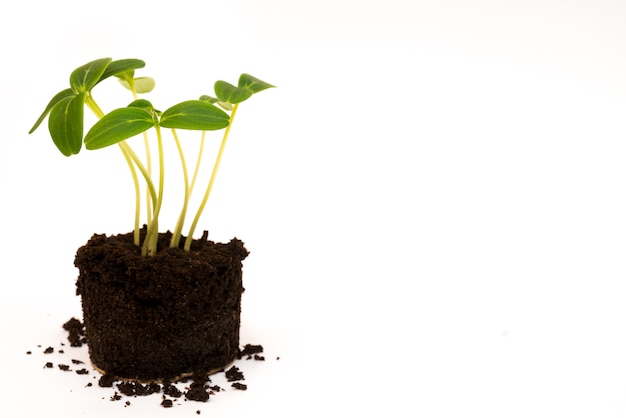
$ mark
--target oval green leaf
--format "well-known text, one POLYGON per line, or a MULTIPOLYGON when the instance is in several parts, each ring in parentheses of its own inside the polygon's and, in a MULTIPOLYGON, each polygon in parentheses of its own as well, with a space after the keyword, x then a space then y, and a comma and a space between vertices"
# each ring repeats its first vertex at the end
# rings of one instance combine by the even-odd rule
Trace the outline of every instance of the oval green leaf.
POLYGON ((130 77, 134 76, 134 70, 136 69, 145 67, 145 63, 143 60, 135 59, 122 59, 113 61, 108 65, 98 81, 98 83, 102 81, 111 76, 116 75, 127 72, 132 72, 130 77))
POLYGON ((151 112, 155 109, 154 108, 151 102, 145 99, 137 99, 128 105, 128 107, 134 107, 143 109, 146 111, 151 112))
POLYGON ((236 104, 242 102, 246 100, 254 94, 254 91, 244 87, 237 87, 230 84, 224 81, 220 80, 215 83, 214 88, 216 94, 219 100, 226 103, 236 104))
POLYGON ((154 121, 151 114, 145 110, 138 107, 128 107, 114 110, 107 114, 95 124, 86 135, 84 140, 86 148, 90 150, 100 149, 123 141, 141 133, 154 126, 154 121))
POLYGON ((160 122, 160 126, 167 128, 195 130, 218 130, 227 127, 230 121, 229 115, 211 104, 207 101, 199 100, 190 100, 173 106, 168 109, 161 115, 160 122))
POLYGON ((240 77, 237 85, 241 88, 246 88, 251 90, 255 93, 259 92, 268 88, 273 88, 276 87, 259 79, 248 74, 243 73, 240 77))
POLYGON ((71 90, 73 89, 67 89, 60 92, 52 98, 43 112, 33 126, 29 132, 29 134, 33 133, 39 126, 54 107, 63 100, 69 97, 77 95, 71 90))
POLYGON ((99 82, 112 60, 111 58, 104 58, 102 59, 94 60, 80 67, 73 71, 70 77, 70 85, 73 91, 77 93, 77 94, 82 92, 89 91, 99 82))
POLYGON ((154 89, 155 85, 155 81, 153 78, 149 77, 139 77, 134 80, 136 92, 140 94, 147 93, 151 92, 154 89))
POLYGON ((206 95, 202 95, 199 99, 199 100, 206 101, 212 104, 218 102, 218 99, 211 96, 206 95))
POLYGON ((79 153, 82 145, 83 127, 84 110, 85 92, 64 98, 52 108, 48 122, 49 131, 52 139, 56 146, 65 156, 69 156, 79 153))
MULTIPOLYGON (((153 90, 155 86, 155 82, 153 78, 149 77, 139 77, 131 80, 134 85, 136 93, 141 93, 139 94, 148 93, 153 90)), ((120 78, 119 81, 125 88, 132 91, 131 82, 130 80, 120 78)))

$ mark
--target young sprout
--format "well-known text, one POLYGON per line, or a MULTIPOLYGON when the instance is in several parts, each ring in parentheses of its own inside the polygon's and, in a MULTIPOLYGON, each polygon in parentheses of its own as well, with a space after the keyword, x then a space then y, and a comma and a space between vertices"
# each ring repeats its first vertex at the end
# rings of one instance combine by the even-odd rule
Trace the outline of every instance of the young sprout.
POLYGON ((179 246, 190 197, 196 181, 204 147, 205 133, 224 129, 221 145, 203 198, 194 218, 185 242, 184 249, 189 252, 197 223, 207 203, 222 157, 227 139, 239 104, 258 92, 274 86, 243 73, 237 86, 221 81, 216 82, 214 88, 217 98, 203 96, 196 100, 189 100, 173 105, 162 112, 158 110, 147 100, 138 98, 138 93, 148 93, 155 87, 154 79, 147 77, 134 78, 134 70, 145 67, 143 60, 129 59, 114 61, 110 58, 103 58, 86 64, 73 71, 70 77, 70 86, 53 97, 29 133, 33 133, 48 115, 48 126, 51 138, 63 155, 69 156, 80 153, 83 142, 87 150, 96 150, 117 144, 131 170, 136 199, 134 240, 144 255, 154 255, 157 250, 159 216, 164 198, 165 169, 164 164, 163 128, 169 129, 176 144, 184 177, 184 199, 182 209, 172 236, 170 247, 179 246), (132 92, 134 100, 125 107, 117 108, 105 114, 93 98, 92 89, 102 81, 111 76, 116 76, 122 84, 132 92), (201 131, 201 144, 192 181, 190 185, 185 156, 177 133, 177 129, 201 131), (140 241, 140 184, 137 170, 144 179, 147 197, 147 230, 142 244, 140 241), (158 181, 152 177, 151 146, 147 133, 150 129, 155 132, 158 161, 158 181), (141 160, 126 141, 140 134, 144 135, 145 163, 141 160), (84 136, 84 109, 86 105, 99 119, 84 136))

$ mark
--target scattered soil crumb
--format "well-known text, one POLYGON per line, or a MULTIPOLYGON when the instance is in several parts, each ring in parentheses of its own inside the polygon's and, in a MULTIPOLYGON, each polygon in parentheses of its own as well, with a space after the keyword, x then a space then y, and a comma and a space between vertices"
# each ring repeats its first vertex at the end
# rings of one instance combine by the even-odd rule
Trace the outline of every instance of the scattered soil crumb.
POLYGON ((240 359, 245 356, 251 356, 255 354, 263 353, 263 349, 262 345, 257 345, 247 344, 243 347, 245 348, 239 352, 239 357, 240 359))
POLYGON ((231 382, 241 380, 245 380, 243 373, 235 366, 233 365, 230 369, 225 372, 226 377, 229 382, 231 382))
POLYGON ((84 375, 89 374, 89 371, 87 369, 83 368, 82 369, 76 370, 76 373, 80 375, 84 375))
POLYGON ((47 362, 44 366, 44 368, 53 368, 53 363, 51 362, 47 362))
POLYGON ((106 375, 102 375, 98 383, 100 387, 112 387, 115 380, 115 378, 113 376, 105 374, 106 375))
POLYGON ((49 347, 44 350, 44 354, 52 354, 54 352, 54 348, 53 347, 49 347))
POLYGON ((146 396, 150 395, 154 393, 160 393, 161 389, 160 385, 153 383, 143 385, 137 382, 120 382, 117 386, 121 393, 127 396, 146 396))
POLYGON ((248 385, 244 384, 237 382, 236 382, 231 385, 231 386, 236 389, 239 390, 247 390, 247 386, 248 385))
POLYGON ((70 369, 69 365, 62 364, 58 364, 59 369, 63 371, 70 371, 70 369))
POLYGON ((182 393, 176 386, 169 383, 165 383, 167 384, 164 384, 162 390, 164 394, 174 398, 180 398, 182 395, 182 393))
POLYGON ((169 408, 173 407, 173 403, 172 400, 168 399, 164 399, 161 403, 161 407, 162 406, 165 408, 169 408))
POLYGON ((80 347, 86 342, 84 326, 81 321, 75 318, 72 318, 64 324, 62 328, 69 332, 68 339, 72 347, 80 347))

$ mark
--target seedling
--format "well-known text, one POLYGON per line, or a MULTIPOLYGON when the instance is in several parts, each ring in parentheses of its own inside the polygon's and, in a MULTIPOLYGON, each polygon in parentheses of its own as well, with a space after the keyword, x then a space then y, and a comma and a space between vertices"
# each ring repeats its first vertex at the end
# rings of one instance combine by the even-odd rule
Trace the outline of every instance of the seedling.
POLYGON ((163 188, 165 176, 164 163, 163 128, 170 130, 179 153, 184 182, 184 198, 181 211, 170 242, 170 247, 179 247, 189 203, 201 164, 206 132, 223 130, 222 141, 203 198, 193 219, 183 247, 186 252, 190 250, 194 232, 211 193, 225 147, 239 104, 259 92, 273 86, 248 74, 242 74, 236 86, 220 80, 214 84, 215 97, 204 95, 198 99, 184 101, 168 108, 164 111, 157 110, 148 100, 138 98, 138 94, 149 93, 156 85, 151 77, 135 77, 135 70, 145 67, 144 61, 136 59, 126 59, 114 61, 110 58, 103 58, 88 63, 74 70, 70 76, 70 87, 60 92, 53 97, 29 133, 34 132, 48 115, 49 134, 62 155, 69 156, 79 153, 84 143, 86 149, 95 151, 115 144, 119 147, 130 169, 135 191, 134 241, 144 255, 156 254, 160 211, 163 201, 163 188), (134 100, 125 107, 115 109, 105 114, 95 101, 92 91, 98 84, 112 76, 117 77, 122 85, 131 91, 134 100), (201 131, 200 145, 194 171, 190 181, 186 160, 177 129, 201 131), (140 236, 141 188, 138 171, 145 183, 147 215, 147 231, 142 244, 140 236), (145 156, 143 161, 125 141, 140 134, 144 136, 145 156), (158 177, 154 178, 152 171, 152 144, 147 132, 154 130, 158 160, 158 177), (99 120, 84 134, 84 110, 85 106, 93 112, 99 120))

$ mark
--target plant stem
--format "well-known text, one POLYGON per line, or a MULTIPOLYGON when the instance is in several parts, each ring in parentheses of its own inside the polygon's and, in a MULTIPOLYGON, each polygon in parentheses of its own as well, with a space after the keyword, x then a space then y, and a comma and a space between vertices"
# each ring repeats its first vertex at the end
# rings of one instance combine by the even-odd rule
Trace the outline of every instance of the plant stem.
POLYGON ((134 185, 135 193, 135 209, 134 234, 134 245, 140 246, 140 218, 141 196, 139 183, 137 173, 133 163, 132 159, 120 142, 119 147, 130 169, 134 185))
POLYGON ((123 141, 118 144, 123 150, 130 157, 132 161, 137 167, 143 176, 146 182, 150 196, 153 202, 156 202, 157 198, 156 190, 153 183, 150 175, 138 157, 127 143, 126 141, 123 141))
MULTIPOLYGON (((152 163, 150 147, 149 140, 147 132, 143 132, 144 145, 146 157, 146 164, 147 172, 150 177, 152 176, 152 163)), ((152 216, 154 205, 153 207, 153 202, 150 197, 150 192, 146 189, 146 202, 147 222, 148 224, 152 221, 152 216)))
POLYGON ((162 136, 159 124, 155 125, 157 136, 159 163, 159 185, 158 196, 156 199, 154 207, 153 218, 149 224, 146 236, 142 248, 142 255, 148 255, 152 256, 156 254, 158 239, 158 218, 163 198, 164 180, 164 156, 162 136))
MULTIPOLYGON (((143 136, 144 144, 146 159, 146 165, 147 171, 151 178, 152 172, 152 167, 151 154, 149 140, 147 132, 143 132, 143 136)), ((151 223, 153 207, 153 203, 151 200, 150 192, 146 189, 146 206, 147 224, 151 223)), ((130 78, 129 83, 134 100, 138 100, 138 95, 135 87, 134 78, 130 78)), ((138 218, 136 224, 139 224, 138 218)))
MULTIPOLYGON (((140 245, 140 208, 141 204, 140 187, 137 174, 131 156, 132 150, 126 143, 126 148, 120 142, 119 147, 123 154, 129 168, 130 169, 135 191, 135 210, 134 233, 134 244, 138 246, 140 245)), ((85 101, 86 104, 99 119, 104 118, 104 113, 90 94, 88 94, 85 101)), ((140 161, 137 159, 136 163, 140 161)))
POLYGON ((171 248, 175 248, 179 246, 183 226, 186 215, 190 195, 190 191, 187 168, 183 150, 179 139, 176 130, 172 129, 173 136, 179 153, 184 179, 184 198, 183 207, 180 214, 171 239, 170 246, 171 248))
POLYGON ((238 108, 238 104, 235 104, 232 110, 229 123, 225 130, 223 137, 214 166, 206 191, 202 201, 190 228, 188 236, 186 238, 184 246, 185 251, 189 251, 193 240, 193 234, 194 232, 200 217, 205 207, 212 189, 219 167, 225 146, 238 108))
POLYGON ((198 155, 194 172, 190 187, 190 194, 192 193, 195 185, 196 180, 198 175, 203 153, 204 145, 205 143, 206 131, 202 131, 202 133, 198 155))

